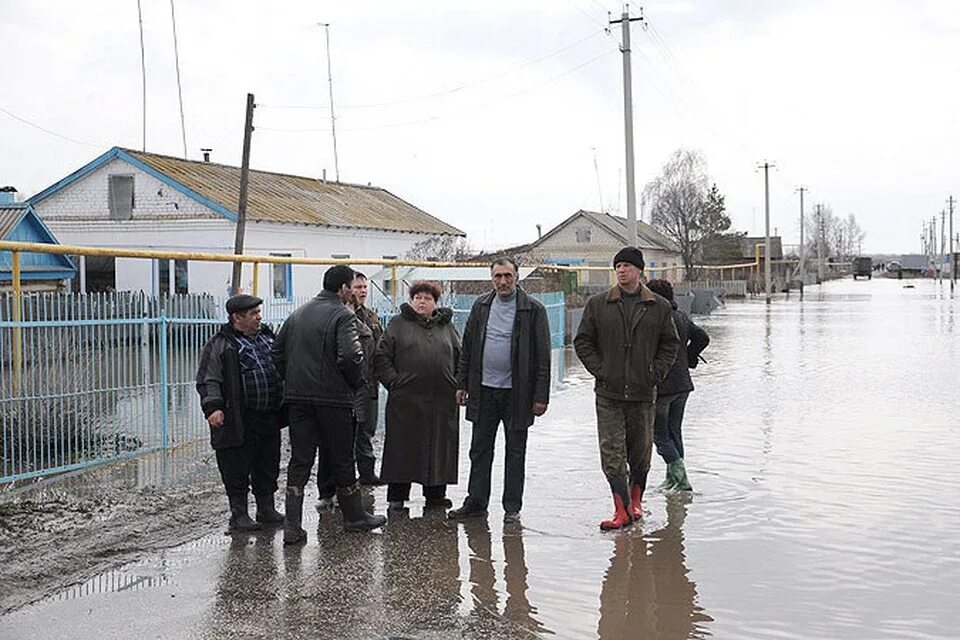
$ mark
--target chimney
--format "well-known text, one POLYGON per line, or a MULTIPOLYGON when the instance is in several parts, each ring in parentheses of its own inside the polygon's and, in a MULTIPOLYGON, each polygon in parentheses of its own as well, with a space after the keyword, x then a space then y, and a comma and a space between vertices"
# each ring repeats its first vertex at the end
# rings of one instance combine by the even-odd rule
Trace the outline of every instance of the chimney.
POLYGON ((17 200, 17 189, 12 186, 4 186, 0 188, 0 205, 5 204, 14 204, 17 200))
POLYGON ((541 224, 536 224, 536 227, 538 236, 538 240, 542 238, 542 229, 541 224))
POLYGON ((322 172, 322 182, 325 183, 327 182, 327 171, 325 167, 322 172))
POLYGON ((213 149, 211 148, 201 148, 201 151, 203 155, 203 160, 206 164, 210 162, 210 155, 213 149))

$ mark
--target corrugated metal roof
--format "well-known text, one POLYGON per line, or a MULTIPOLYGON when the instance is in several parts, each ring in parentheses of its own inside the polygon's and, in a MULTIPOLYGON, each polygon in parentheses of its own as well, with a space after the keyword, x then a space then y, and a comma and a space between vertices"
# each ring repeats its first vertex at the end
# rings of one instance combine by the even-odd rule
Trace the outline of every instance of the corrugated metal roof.
MULTIPOLYGON (((486 267, 399 267, 397 275, 398 279, 410 282, 421 280, 438 281, 489 281, 491 277, 490 269, 486 267)), ((392 279, 392 268, 384 268, 369 276, 372 281, 387 280, 392 279)), ((525 279, 533 272, 535 268, 525 267, 520 267, 519 276, 521 280, 525 279)))
MULTIPOLYGON (((251 170, 249 174, 247 217, 251 220, 449 235, 466 235, 462 231, 440 220, 382 188, 324 181, 307 177, 251 170)), ((195 161, 125 149, 126 153, 202 196, 234 212, 238 211, 240 167, 195 161)))
MULTIPOLYGON (((636 246, 642 249, 658 249, 672 251, 678 250, 673 241, 648 223, 638 220, 637 225, 638 240, 636 246)), ((625 240, 627 239, 627 219, 605 213, 600 213, 582 210, 580 213, 594 220, 625 240)))
POLYGON ((13 230, 27 209, 23 206, 0 206, 0 239, 5 239, 13 230))

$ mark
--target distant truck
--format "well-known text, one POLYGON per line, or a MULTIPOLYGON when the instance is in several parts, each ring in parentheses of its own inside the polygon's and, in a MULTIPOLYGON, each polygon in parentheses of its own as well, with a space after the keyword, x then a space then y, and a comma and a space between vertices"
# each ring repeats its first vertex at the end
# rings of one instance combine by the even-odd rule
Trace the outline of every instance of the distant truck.
POLYGON ((856 257, 853 261, 853 278, 855 280, 862 276, 872 280, 873 263, 871 257, 856 257))

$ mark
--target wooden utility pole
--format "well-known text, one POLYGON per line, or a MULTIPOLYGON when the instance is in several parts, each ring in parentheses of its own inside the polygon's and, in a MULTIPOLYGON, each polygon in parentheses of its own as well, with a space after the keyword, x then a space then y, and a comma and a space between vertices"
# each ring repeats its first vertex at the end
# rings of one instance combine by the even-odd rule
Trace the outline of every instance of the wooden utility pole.
POLYGON ((951 293, 954 290, 956 278, 956 261, 954 253, 954 236, 953 225, 954 199, 952 195, 948 197, 949 215, 949 252, 951 275, 950 281, 951 293))
POLYGON ((816 211, 817 225, 817 248, 818 270, 818 284, 823 284, 823 264, 822 253, 824 238, 824 229, 822 213, 822 204, 817 204, 815 207, 816 211))
MULTIPOLYGON (((253 129, 254 94, 248 92, 247 97, 243 146, 238 208, 238 216, 236 230, 234 254, 243 254, 247 201, 250 148, 253 129)), ((231 290, 234 295, 240 292, 241 284, 242 262, 234 262, 233 269, 231 290)))
POLYGON ((622 41, 621 50, 623 57, 624 113, 625 135, 625 144, 627 191, 627 245, 634 246, 637 242, 637 229, 634 158, 633 122, 632 105, 632 87, 630 23, 634 21, 643 21, 643 17, 631 18, 629 14, 629 5, 625 5, 620 20, 611 20, 610 24, 621 24, 622 41))
POLYGON ((802 186, 797 189, 800 195, 800 247, 799 264, 800 294, 802 300, 803 295, 805 280, 805 241, 804 230, 805 224, 804 197, 804 193, 808 189, 802 186))
POLYGON ((769 169, 775 166, 771 163, 766 161, 758 166, 764 170, 765 198, 765 234, 764 257, 764 272, 766 299, 767 304, 771 303, 772 293, 771 257, 770 226, 769 187, 769 169))

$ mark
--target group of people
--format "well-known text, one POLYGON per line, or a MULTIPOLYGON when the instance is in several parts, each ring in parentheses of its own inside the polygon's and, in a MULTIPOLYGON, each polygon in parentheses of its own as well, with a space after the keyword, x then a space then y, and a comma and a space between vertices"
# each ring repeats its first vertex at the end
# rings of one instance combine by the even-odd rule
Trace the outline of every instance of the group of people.
MULTIPOLYGON (((387 484, 388 509, 403 509, 414 483, 421 485, 427 508, 452 508, 446 486, 458 482, 459 408, 464 405, 472 426, 469 483, 462 505, 446 513, 452 520, 487 516, 494 451, 499 425, 504 425, 505 463, 502 503, 505 523, 519 523, 523 499, 528 428, 547 411, 551 388, 550 331, 545 307, 518 286, 518 266, 504 257, 491 264, 492 291, 475 300, 461 337, 452 323, 453 310, 440 306, 441 290, 434 282, 417 282, 409 288, 409 299, 383 330, 376 313, 366 307, 367 277, 342 264, 326 271, 321 293, 291 313, 276 336, 261 320, 262 299, 241 293, 226 301, 229 320, 203 348, 196 385, 230 507, 229 530, 234 533, 283 524, 285 544, 303 544, 308 536, 302 524, 304 490, 318 455, 319 510, 339 502, 345 530, 364 531, 384 526, 387 518, 367 512, 361 501, 360 485, 387 484), (275 506, 280 456, 280 429, 288 425, 291 453, 287 471, 284 515, 275 506), (385 437, 379 476, 372 442, 377 426, 379 385, 387 389, 385 437), (252 489, 257 508, 253 519, 248 512, 248 495, 252 489)), ((669 466, 665 488, 688 490, 680 428, 687 394, 692 388, 687 367, 695 366, 708 337, 671 303, 673 290, 665 280, 644 284, 642 251, 627 246, 614 257, 618 285, 589 299, 575 341, 576 352, 596 381, 596 406, 602 468, 614 496, 614 517, 601 523, 603 530, 623 527, 642 516, 641 503, 654 440, 669 466)))

